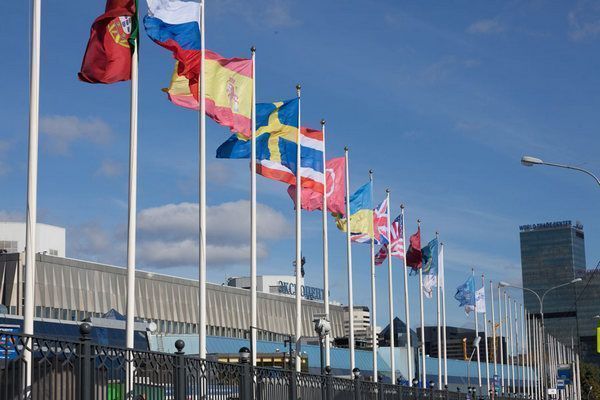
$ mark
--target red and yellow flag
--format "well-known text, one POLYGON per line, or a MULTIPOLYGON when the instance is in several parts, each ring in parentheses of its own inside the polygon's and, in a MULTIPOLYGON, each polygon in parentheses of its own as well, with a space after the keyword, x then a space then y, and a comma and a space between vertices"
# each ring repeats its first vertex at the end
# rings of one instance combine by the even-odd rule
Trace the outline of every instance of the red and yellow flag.
MULTIPOLYGON (((206 49, 205 64, 206 73, 205 80, 206 114, 219 124, 229 127, 231 131, 242 134, 247 137, 251 137, 251 129, 252 93, 253 89, 252 78, 252 60, 248 59, 234 58, 227 59, 212 51, 206 49)), ((190 80, 179 71, 179 66, 176 62, 169 88, 163 90, 168 94, 169 100, 178 106, 198 110, 199 106, 198 97, 198 78, 190 80)))

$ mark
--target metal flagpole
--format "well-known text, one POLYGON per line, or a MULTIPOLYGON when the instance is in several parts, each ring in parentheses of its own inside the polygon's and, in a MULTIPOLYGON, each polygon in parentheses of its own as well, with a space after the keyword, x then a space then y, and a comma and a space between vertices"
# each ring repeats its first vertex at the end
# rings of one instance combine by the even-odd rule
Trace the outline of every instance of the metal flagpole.
MULTIPOLYGON (((481 393, 482 382, 481 373, 481 368, 480 351, 479 342, 476 347, 477 359, 478 382, 479 389, 480 395, 481 393)), ((477 306, 476 295, 475 296, 474 319, 475 325, 475 338, 479 337, 479 333, 478 310, 477 306)), ((472 275, 474 278, 474 269, 472 269, 472 275)))
MULTIPOLYGON (((437 346, 438 352, 437 356, 438 362, 438 390, 441 390, 442 386, 442 349, 441 326, 441 310, 440 287, 440 277, 439 254, 439 248, 435 251, 438 251, 437 258, 438 262, 436 274, 436 286, 437 314, 437 346)), ((440 233, 436 232, 436 238, 439 243, 439 234, 440 233)))
POLYGON ((581 400, 581 386, 580 369, 579 354, 575 352, 575 361, 576 371, 575 375, 576 380, 577 394, 576 398, 577 400, 581 400))
MULTIPOLYGON (((374 250, 375 245, 373 236, 370 237, 370 254, 371 288, 372 314, 371 317, 371 329, 372 351, 373 379, 374 383, 378 381, 377 350, 377 335, 376 331, 377 309, 376 292, 375 269, 375 263, 374 259, 375 255, 374 250)), ((373 179, 373 171, 369 169, 369 179, 372 185, 373 179)), ((372 230, 374 234, 374 227, 373 218, 371 219, 372 230)), ((371 191, 371 201, 373 196, 373 191, 371 191)))
POLYGON ((499 319, 499 323, 500 333, 499 337, 500 357, 500 371, 501 377, 500 381, 501 385, 501 393, 504 393, 505 387, 504 373, 505 367, 504 368, 505 363, 504 356, 504 348, 503 344, 504 340, 503 332, 504 322, 502 311, 502 299, 501 288, 498 284, 498 299, 499 319))
POLYGON ((526 371, 527 383, 526 388, 527 386, 527 394, 530 399, 533 395, 531 384, 532 382, 531 370, 530 361, 531 352, 530 347, 530 340, 529 319, 529 315, 527 311, 525 311, 524 319, 525 327, 525 331, 526 357, 526 362, 525 364, 527 369, 526 371))
MULTIPOLYGON (((29 121, 28 156, 27 196, 26 213, 26 235, 25 258, 24 319, 23 334, 30 335, 34 334, 35 288, 35 272, 37 209, 37 189, 39 121, 40 42, 41 22, 41 0, 33 0, 30 63, 30 98, 29 121)), ((33 368, 31 352, 26 350, 24 354, 24 358, 26 373, 25 386, 25 395, 29 398, 32 387, 32 376, 33 368)), ((30 339, 25 339, 27 344, 31 347, 30 339)))
POLYGON ((348 146, 344 148, 345 156, 345 166, 346 200, 346 233, 347 255, 347 266, 348 288, 348 302, 349 324, 349 339, 350 361, 350 370, 352 371, 355 367, 355 353, 354 330, 354 316, 353 293, 352 259, 351 244, 350 209, 350 193, 349 170, 348 146))
POLYGON ((512 337, 510 329, 510 309, 508 305, 510 301, 510 299, 505 290, 504 294, 505 308, 504 307, 506 324, 505 331, 507 343, 506 344, 506 352, 507 358, 506 362, 507 376, 507 391, 510 395, 513 389, 511 377, 511 368, 512 346, 511 348, 512 341, 512 337))
MULTIPOLYGON (((420 387, 427 388, 426 371, 426 361, 425 346, 424 323, 424 307, 423 286, 423 282, 422 265, 419 269, 419 282, 420 304, 420 325, 421 333, 420 331, 421 347, 421 364, 422 372, 421 370, 422 380, 422 386, 420 387)), ((418 226, 419 231, 420 229, 420 219, 417 220, 418 226)))
MULTIPOLYGON (((412 380, 415 376, 413 373, 413 365, 412 346, 410 326, 410 308, 409 304, 408 281, 408 274, 406 260, 406 252, 405 229, 404 205, 401 205, 402 235, 403 252, 402 256, 404 276, 404 290, 405 312, 406 339, 408 366, 408 378, 409 386, 412 386, 412 380)), ((391 247, 389 253, 391 257, 391 247)))
POLYGON ((545 376, 544 367, 542 363, 542 351, 543 347, 541 335, 541 329, 536 317, 534 322, 536 337, 536 353, 537 375, 538 393, 538 397, 541 399, 545 398, 545 376))
POLYGON ((488 394, 491 388, 490 385, 490 376, 489 353, 488 336, 488 332, 487 325, 488 327, 487 314, 487 306, 485 296, 485 278, 483 273, 482 276, 482 288, 484 291, 484 310, 483 314, 484 322, 484 344, 485 352, 486 374, 486 381, 488 394))
POLYGON ((386 189, 387 215, 387 222, 388 242, 387 246, 388 270, 389 313, 390 325, 390 358, 391 380, 392 384, 396 384, 395 357, 395 340, 394 317, 393 287, 393 277, 392 262, 391 249, 392 245, 391 222, 391 212, 390 193, 390 189, 386 189))
POLYGON ((441 280, 442 302, 442 321, 443 329, 442 334, 443 346, 444 368, 444 385, 447 386, 448 384, 448 376, 447 353, 447 346, 446 327, 447 329, 446 320, 446 310, 445 287, 445 276, 444 253, 444 244, 440 242, 439 268, 441 269, 441 280))
POLYGON ((206 358, 206 328, 207 322, 206 315, 207 311, 206 296, 206 137, 206 117, 205 112, 206 108, 205 95, 205 0, 200 0, 200 45, 201 43, 199 99, 200 103, 199 118, 200 129, 199 130, 199 354, 200 358, 206 358))
MULTIPOLYGON (((514 315, 514 327, 515 339, 514 343, 515 349, 516 360, 514 360, 513 367, 516 372, 514 377, 516 384, 519 384, 519 378, 521 374, 519 370, 519 347, 520 341, 518 323, 518 310, 517 303, 516 299, 513 299, 514 315)), ((515 385, 515 393, 518 393, 519 387, 515 385)))
POLYGON ((533 384, 534 394, 534 399, 540 399, 541 397, 539 387, 539 383, 541 378, 539 374, 539 365, 537 359, 538 352, 537 339, 537 329, 535 316, 532 313, 531 318, 531 325, 532 353, 532 368, 534 380, 533 384))
POLYGON ((252 366, 256 366, 257 358, 257 257, 257 207, 256 184, 256 95, 255 91, 256 87, 255 47, 251 47, 252 65, 252 84, 253 88, 252 92, 251 131, 251 160, 250 164, 251 186, 251 210, 250 215, 251 235, 250 266, 251 312, 251 358, 252 366))
MULTIPOLYGON (((324 310, 326 318, 329 322, 329 282, 328 259, 328 223, 327 218, 328 210, 327 195, 328 191, 327 182, 326 159, 326 148, 325 125, 326 121, 322 118, 321 122, 323 139, 323 198, 322 217, 323 235, 323 271, 324 293, 323 299, 324 305, 324 310)), ((324 337, 325 343, 325 365, 330 367, 330 335, 328 334, 324 337)))
POLYGON ((521 313, 521 383, 522 381, 521 394, 522 392, 524 397, 526 393, 525 387, 526 389, 525 368, 525 306, 521 305, 520 309, 521 313))
MULTIPOLYGON (((127 252, 127 286, 126 309, 126 346, 129 350, 134 348, 135 289, 136 251, 137 183, 137 161, 138 133, 138 55, 139 39, 136 37, 131 60, 131 82, 130 105, 130 137, 129 170, 128 211, 127 252)), ((126 392, 129 393, 133 390, 134 366, 131 360, 131 354, 128 353, 126 392)), ((131 25, 136 26, 139 21, 134 21, 131 25)), ((136 12, 132 18, 138 16, 136 12)))
POLYGON ((516 349, 515 345, 515 341, 513 336, 514 330, 512 311, 511 300, 509 296, 509 301, 508 305, 509 309, 509 314, 510 322, 509 320, 510 340, 510 349, 511 359, 510 366, 511 370, 512 388, 513 394, 516 394, 517 390, 516 389, 516 384, 514 362, 515 349, 516 349))
MULTIPOLYGON (((492 322, 491 328, 492 332, 492 336, 493 342, 492 340, 493 362, 493 367, 494 377, 498 376, 497 375, 497 354, 496 333, 495 310, 494 299, 493 286, 493 282, 490 280, 489 284, 490 290, 492 322)), ((495 378, 494 381, 494 388, 491 389, 495 392, 495 378)))
POLYGON ((297 373, 301 371, 301 358, 298 350, 300 346, 302 331, 301 296, 302 279, 301 274, 302 262, 301 247, 301 173, 301 87, 298 83, 296 87, 298 100, 298 122, 297 133, 296 178, 296 254, 296 292, 295 296, 296 300, 296 323, 295 327, 296 337, 296 361, 295 365, 297 373))

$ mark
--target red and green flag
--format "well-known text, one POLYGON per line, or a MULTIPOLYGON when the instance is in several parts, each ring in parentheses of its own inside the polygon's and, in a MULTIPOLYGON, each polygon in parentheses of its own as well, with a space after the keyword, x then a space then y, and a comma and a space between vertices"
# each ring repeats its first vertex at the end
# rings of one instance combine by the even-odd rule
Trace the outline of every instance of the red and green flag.
POLYGON ((83 82, 108 84, 131 79, 131 57, 138 34, 137 17, 137 0, 107 0, 104 14, 100 15, 92 24, 90 36, 80 71, 78 75, 79 79, 83 82))

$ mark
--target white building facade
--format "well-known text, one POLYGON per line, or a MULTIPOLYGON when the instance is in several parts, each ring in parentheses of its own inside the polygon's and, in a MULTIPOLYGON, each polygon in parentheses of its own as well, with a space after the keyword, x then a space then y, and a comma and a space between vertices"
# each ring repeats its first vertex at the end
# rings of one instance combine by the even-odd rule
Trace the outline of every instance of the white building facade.
MULTIPOLYGON (((56 226, 38 223, 36 227, 36 253, 43 253, 54 256, 66 257, 66 232, 65 228, 56 226)), ((26 230, 26 224, 19 222, 0 222, 0 252, 13 253, 20 253, 25 250, 26 230)))

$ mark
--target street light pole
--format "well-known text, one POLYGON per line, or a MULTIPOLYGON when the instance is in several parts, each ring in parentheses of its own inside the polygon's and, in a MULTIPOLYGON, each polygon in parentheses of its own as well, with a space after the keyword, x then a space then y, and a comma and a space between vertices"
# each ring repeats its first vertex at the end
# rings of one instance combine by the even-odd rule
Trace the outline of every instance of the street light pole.
POLYGON ((522 165, 530 167, 536 165, 544 165, 556 167, 561 168, 569 169, 582 172, 592 177, 600 187, 600 179, 591 172, 582 168, 574 166, 555 163, 549 162, 545 162, 538 158, 529 156, 522 156, 521 161, 522 165))
MULTIPOLYGON (((547 354, 548 351, 547 346, 545 330, 545 326, 543 308, 543 303, 546 295, 550 292, 556 289, 576 283, 583 280, 580 278, 576 278, 568 282, 549 288, 541 296, 535 291, 529 288, 522 287, 514 285, 501 281, 498 286, 505 287, 510 287, 527 291, 535 295, 539 302, 540 307, 542 342, 543 354, 542 354, 544 362, 547 364, 548 361, 547 354)), ((550 374, 546 373, 544 379, 546 383, 546 388, 550 387, 548 379, 550 374)), ((532 162, 532 165, 537 164, 544 163, 537 159, 533 159, 541 162, 532 162)), ((524 160, 528 157, 523 157, 524 160)))

